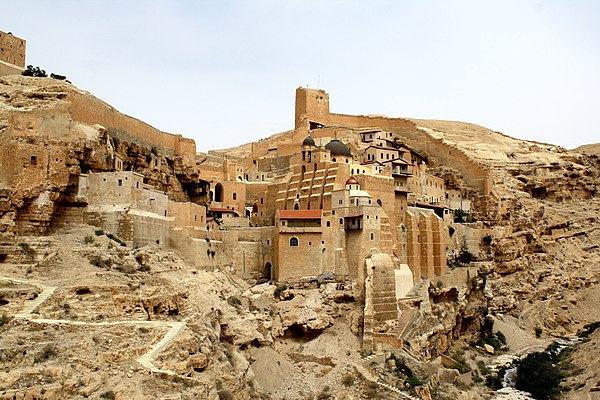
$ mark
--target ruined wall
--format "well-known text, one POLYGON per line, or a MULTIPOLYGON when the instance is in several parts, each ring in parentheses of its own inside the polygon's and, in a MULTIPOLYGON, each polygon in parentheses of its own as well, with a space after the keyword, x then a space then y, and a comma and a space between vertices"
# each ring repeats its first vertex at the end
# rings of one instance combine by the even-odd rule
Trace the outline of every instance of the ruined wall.
POLYGON ((26 41, 11 34, 0 31, 0 61, 19 67, 23 69, 25 68, 26 45, 26 41))

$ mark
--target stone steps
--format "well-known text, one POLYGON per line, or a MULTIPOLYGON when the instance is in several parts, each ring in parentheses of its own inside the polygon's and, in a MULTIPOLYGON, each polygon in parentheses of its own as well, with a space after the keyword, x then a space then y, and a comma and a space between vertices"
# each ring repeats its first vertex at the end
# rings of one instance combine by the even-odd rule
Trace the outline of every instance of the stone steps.
POLYGON ((38 307, 52 295, 56 289, 56 287, 44 287, 41 293, 33 300, 22 310, 14 316, 17 319, 24 319, 30 317, 32 312, 38 307))
POLYGON ((179 334, 185 325, 184 323, 180 322, 173 322, 172 325, 171 330, 158 342, 146 353, 139 358, 138 362, 145 367, 155 372, 164 372, 155 367, 152 361, 156 356, 159 353, 164 350, 167 346, 171 344, 179 334))
POLYGON ((362 364, 353 364, 353 366, 358 373, 366 380, 372 382, 376 384, 380 387, 384 389, 392 392, 398 395, 400 399, 407 400, 421 400, 400 390, 384 382, 379 381, 379 378, 372 375, 364 365, 366 363, 378 357, 382 356, 382 354, 374 354, 364 358, 363 357, 362 364))

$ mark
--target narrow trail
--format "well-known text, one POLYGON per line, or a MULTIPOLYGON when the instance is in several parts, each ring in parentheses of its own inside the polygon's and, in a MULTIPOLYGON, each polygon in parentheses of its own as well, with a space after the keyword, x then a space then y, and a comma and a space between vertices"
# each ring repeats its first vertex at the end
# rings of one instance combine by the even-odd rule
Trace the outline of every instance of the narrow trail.
POLYGON ((137 321, 133 320, 98 322, 88 322, 58 319, 33 318, 34 311, 53 295, 57 287, 46 286, 39 282, 16 279, 8 277, 0 276, 0 280, 18 284, 27 284, 35 286, 42 290, 41 292, 35 299, 27 301, 24 308, 19 312, 13 315, 14 319, 25 320, 35 323, 57 325, 89 326, 94 327, 124 325, 169 328, 169 330, 162 339, 155 344, 145 353, 137 359, 137 362, 153 373, 162 374, 189 381, 196 381, 196 379, 182 375, 170 370, 164 370, 157 367, 153 362, 159 354, 173 342, 186 326, 185 322, 173 321, 174 322, 158 321, 137 321))

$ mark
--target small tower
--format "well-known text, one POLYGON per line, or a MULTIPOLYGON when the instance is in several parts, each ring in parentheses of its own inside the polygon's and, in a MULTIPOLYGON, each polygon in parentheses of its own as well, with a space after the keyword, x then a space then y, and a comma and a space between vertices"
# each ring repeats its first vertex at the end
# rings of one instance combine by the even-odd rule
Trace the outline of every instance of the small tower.
POLYGON ((295 120, 295 128, 306 130, 310 129, 311 123, 319 125, 326 125, 329 114, 329 95, 323 90, 312 89, 299 87, 296 91, 295 120))

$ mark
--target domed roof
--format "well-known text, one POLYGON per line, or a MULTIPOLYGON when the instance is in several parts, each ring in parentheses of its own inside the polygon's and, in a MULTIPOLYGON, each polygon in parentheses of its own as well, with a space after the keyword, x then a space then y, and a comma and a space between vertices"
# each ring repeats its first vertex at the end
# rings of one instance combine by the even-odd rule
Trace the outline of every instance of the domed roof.
POLYGON ((347 180, 345 184, 348 185, 359 185, 359 183, 357 179, 355 177, 351 176, 347 179, 347 180))
POLYGON ((309 134, 304 140, 302 144, 302 146, 311 146, 315 147, 316 145, 314 140, 309 134))
POLYGON ((332 139, 326 146, 325 144, 325 148, 329 150, 332 156, 344 156, 351 157, 352 155, 349 148, 345 144, 340 141, 336 139, 332 139))

